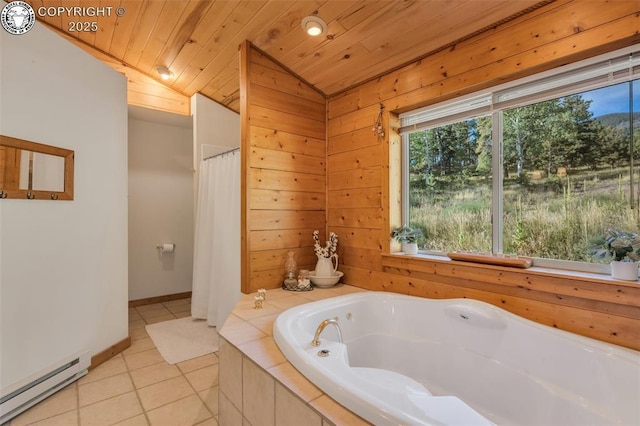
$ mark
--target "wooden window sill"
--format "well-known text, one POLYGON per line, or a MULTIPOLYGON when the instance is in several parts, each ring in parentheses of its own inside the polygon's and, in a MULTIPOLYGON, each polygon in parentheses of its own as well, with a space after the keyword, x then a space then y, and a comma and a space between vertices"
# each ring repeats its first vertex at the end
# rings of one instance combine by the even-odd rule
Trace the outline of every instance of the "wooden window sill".
POLYGON ((533 266, 526 269, 470 262, 455 261, 446 256, 427 254, 408 255, 403 253, 389 253, 382 255, 382 266, 386 268, 398 268, 418 272, 424 272, 437 274, 438 265, 448 265, 452 267, 457 266, 467 268, 476 268, 479 275, 484 271, 502 271, 509 274, 517 274, 525 276, 536 276, 572 280, 580 282, 587 282, 622 286, 640 289, 640 283, 637 281, 629 281, 614 279, 610 275, 552 268, 533 266))

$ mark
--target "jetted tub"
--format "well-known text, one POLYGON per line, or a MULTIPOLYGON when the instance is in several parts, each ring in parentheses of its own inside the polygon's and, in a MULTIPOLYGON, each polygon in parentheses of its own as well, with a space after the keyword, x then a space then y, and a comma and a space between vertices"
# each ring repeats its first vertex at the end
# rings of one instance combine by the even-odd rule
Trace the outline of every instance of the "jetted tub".
POLYGON ((306 304, 284 311, 274 323, 274 339, 286 357, 302 374, 339 403, 375 425, 569 425, 640 425, 640 353, 535 323, 483 302, 467 299, 434 300, 388 293, 362 292, 306 304), (330 323, 320 335, 320 346, 311 346, 316 328, 324 319, 337 318, 345 344, 338 343, 337 327, 330 323))

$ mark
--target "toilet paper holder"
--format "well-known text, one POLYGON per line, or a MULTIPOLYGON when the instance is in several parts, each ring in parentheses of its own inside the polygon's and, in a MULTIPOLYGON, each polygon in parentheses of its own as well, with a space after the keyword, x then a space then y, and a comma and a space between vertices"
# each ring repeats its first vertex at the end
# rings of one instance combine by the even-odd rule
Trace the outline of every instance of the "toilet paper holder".
POLYGON ((172 253, 175 249, 175 244, 171 243, 158 243, 157 245, 156 243, 156 248, 159 249, 161 253, 172 253))

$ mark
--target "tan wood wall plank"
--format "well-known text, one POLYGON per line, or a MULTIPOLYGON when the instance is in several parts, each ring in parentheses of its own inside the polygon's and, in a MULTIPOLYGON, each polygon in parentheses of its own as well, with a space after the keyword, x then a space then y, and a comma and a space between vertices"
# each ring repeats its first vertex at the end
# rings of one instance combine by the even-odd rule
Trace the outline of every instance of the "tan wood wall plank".
POLYGON ((128 104, 147 108, 151 105, 153 105, 154 109, 183 115, 189 115, 190 109, 190 103, 186 101, 178 101, 158 96, 149 95, 145 93, 141 93, 130 91, 127 96, 127 100, 128 104))
POLYGON ((261 251, 252 251, 251 260, 253 271, 279 271, 284 277, 285 269, 285 262, 287 259, 287 254, 290 250, 294 252, 294 258, 298 266, 298 269, 303 269, 302 265, 315 265, 317 258, 313 251, 310 247, 304 247, 300 248, 273 249, 261 251))
POLYGON ((412 284, 410 278, 404 276, 391 274, 380 271, 355 267, 347 264, 340 265, 340 270, 344 272, 343 282, 350 285, 373 291, 384 291, 405 294, 409 294, 412 284))
MULTIPOLYGON (((313 102, 324 102, 324 97, 311 87, 294 76, 284 71, 276 71, 272 68, 265 66, 261 62, 253 64, 255 71, 252 80, 255 84, 273 88, 288 94, 306 98, 313 102)), ((269 60, 264 55, 260 55, 265 60, 269 60)))
POLYGON ((336 117, 342 116, 347 113, 360 109, 361 105, 360 100, 360 91, 354 88, 353 90, 344 92, 331 98, 332 108, 328 112, 328 119, 330 120, 336 117))
POLYGON ((251 188, 260 189, 267 189, 302 192, 316 192, 324 194, 326 190, 324 176, 312 174, 265 169, 251 168, 250 184, 251 188))
POLYGON ((293 210, 297 211, 312 210, 324 210, 325 206, 325 193, 320 193, 298 192, 274 190, 250 189, 249 194, 251 197, 251 204, 253 209, 262 210, 293 210))
POLYGON ((327 181, 330 187, 336 189, 349 189, 360 188, 379 187, 382 179, 382 168, 378 166, 376 167, 370 167, 333 173, 329 173, 327 177, 327 181))
POLYGON ((300 116, 323 123, 325 119, 325 106, 324 101, 321 103, 310 102, 306 99, 295 96, 267 87, 256 84, 250 89, 256 98, 254 105, 266 108, 296 116, 300 116))
MULTIPOLYGON (((127 89, 128 91, 150 96, 163 98, 177 102, 181 104, 185 104, 190 102, 189 98, 151 79, 139 79, 134 76, 128 77, 127 89)), ((183 114, 188 115, 189 113, 183 114)))
POLYGON ((254 147, 250 149, 252 153, 250 167, 255 168, 305 173, 324 176, 325 172, 324 158, 319 157, 315 157, 279 150, 273 150, 254 147))
POLYGON ((251 124, 257 126, 265 128, 276 123, 276 129, 291 133, 307 136, 318 139, 325 138, 324 123, 306 117, 296 116, 292 116, 287 113, 251 104, 249 113, 252 118, 251 124))
POLYGON ((327 211, 327 222, 340 227, 368 228, 373 229, 381 229, 384 222, 383 213, 383 209, 379 207, 367 208, 356 208, 337 206, 339 207, 330 207, 327 211))
POLYGON ((313 242, 311 236, 314 230, 312 229, 282 229, 278 230, 251 231, 250 236, 251 237, 250 248, 252 252, 267 250, 285 249, 307 247, 312 248, 313 242))
MULTIPOLYGON (((344 262, 344 263, 353 267, 376 271, 382 271, 383 269, 381 259, 378 255, 378 249, 364 248, 360 247, 341 245, 338 250, 339 260, 340 263, 344 262)), ((340 266, 338 269, 341 270, 340 266)))
POLYGON ((353 151, 372 146, 378 146, 381 144, 377 137, 372 130, 373 126, 364 128, 330 138, 327 145, 327 154, 329 156, 349 151, 353 151))
POLYGON ((324 229, 325 215, 324 210, 312 211, 293 211, 271 210, 254 210, 250 212, 249 222, 252 230, 267 230, 290 229, 305 229, 314 228, 319 230, 324 229))
POLYGON ((255 288, 253 288, 253 292, 260 288, 270 289, 281 288, 285 276, 283 268, 282 270, 278 270, 256 271, 252 272, 249 278, 250 281, 255 288))
POLYGON ((377 136, 371 131, 376 122, 379 112, 379 104, 374 104, 340 116, 328 121, 328 134, 329 138, 362 129, 370 129, 370 138, 377 140, 377 136))
POLYGON ((339 227, 335 226, 330 226, 329 229, 337 234, 339 239, 339 244, 343 247, 342 249, 347 250, 352 247, 373 250, 380 250, 383 243, 387 242, 382 240, 380 231, 375 229, 339 227))
POLYGON ((324 139, 316 139, 273 129, 251 126, 251 138, 250 143, 252 147, 256 147, 277 150, 281 150, 287 152, 322 158, 324 160, 325 156, 326 144, 324 139))
POLYGON ((358 208, 373 208, 380 207, 382 197, 380 187, 374 188, 355 189, 341 190, 331 190, 328 194, 328 208, 337 208, 341 207, 358 208))
POLYGON ((383 164, 381 146, 377 145, 366 146, 365 148, 358 150, 348 151, 328 156, 327 163, 327 167, 332 173, 355 170, 355 169, 379 166, 383 164))

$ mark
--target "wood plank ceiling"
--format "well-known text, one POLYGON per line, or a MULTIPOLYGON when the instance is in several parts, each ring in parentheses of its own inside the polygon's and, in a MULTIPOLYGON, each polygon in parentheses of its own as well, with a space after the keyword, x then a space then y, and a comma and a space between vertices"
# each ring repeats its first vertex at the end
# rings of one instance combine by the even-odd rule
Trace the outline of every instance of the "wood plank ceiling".
POLYGON ((266 0, 235 1, 225 0, 44 0, 27 0, 36 11, 36 16, 77 44, 117 69, 134 71, 127 73, 131 84, 143 86, 149 82, 131 75, 146 76, 188 97, 198 92, 235 111, 239 111, 239 70, 238 47, 242 41, 247 40, 309 83, 327 97, 471 36, 536 8, 553 0, 349 0, 308 0, 300 1, 266 0), (312 14, 320 16, 328 25, 327 34, 315 38, 307 35, 301 27, 301 18, 312 14), (103 16, 78 16, 52 8, 80 6, 84 8, 112 8, 103 16), (97 31, 70 31, 75 22, 97 22, 97 31), (173 74, 173 78, 165 82, 159 79, 155 69, 157 65, 167 66, 173 74))

